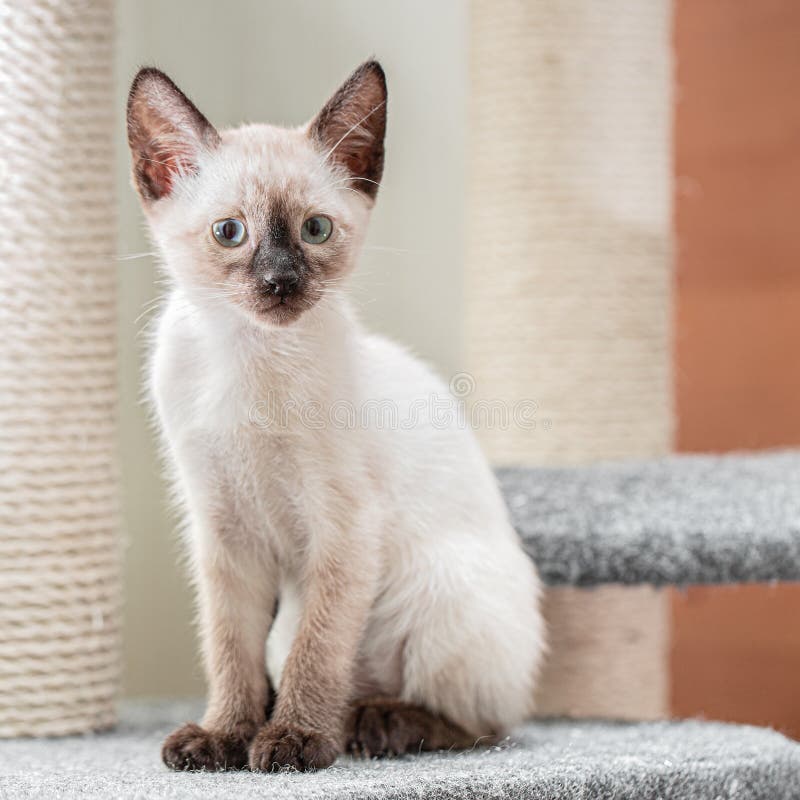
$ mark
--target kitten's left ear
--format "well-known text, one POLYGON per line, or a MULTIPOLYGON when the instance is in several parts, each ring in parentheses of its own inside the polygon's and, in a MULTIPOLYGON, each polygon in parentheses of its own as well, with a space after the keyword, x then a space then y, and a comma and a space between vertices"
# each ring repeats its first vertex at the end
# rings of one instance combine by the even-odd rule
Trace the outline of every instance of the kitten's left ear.
POLYGON ((370 198, 375 197, 383 173, 387 94, 385 75, 378 61, 370 60, 361 65, 336 92, 309 126, 309 135, 321 145, 328 161, 346 168, 354 178, 354 187, 370 198))
POLYGON ((143 202, 155 201, 170 194, 175 178, 196 171, 199 157, 203 151, 216 147, 220 140, 215 128, 166 74, 155 68, 143 68, 137 73, 130 90, 127 107, 127 122, 128 138, 132 156, 134 182, 143 202))

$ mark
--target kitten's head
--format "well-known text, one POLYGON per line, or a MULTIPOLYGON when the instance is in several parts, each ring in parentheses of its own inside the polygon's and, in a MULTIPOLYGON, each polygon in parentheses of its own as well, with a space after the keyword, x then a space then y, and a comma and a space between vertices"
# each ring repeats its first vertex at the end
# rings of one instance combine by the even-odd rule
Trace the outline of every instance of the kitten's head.
POLYGON ((142 69, 133 81, 128 101, 128 137, 133 159, 133 180, 154 237, 176 282, 198 303, 231 304, 262 325, 286 325, 297 319, 352 269, 382 174, 386 117, 386 83, 379 63, 370 60, 357 69, 309 124, 293 130, 264 125, 249 125, 219 132, 163 72, 150 68, 142 69))

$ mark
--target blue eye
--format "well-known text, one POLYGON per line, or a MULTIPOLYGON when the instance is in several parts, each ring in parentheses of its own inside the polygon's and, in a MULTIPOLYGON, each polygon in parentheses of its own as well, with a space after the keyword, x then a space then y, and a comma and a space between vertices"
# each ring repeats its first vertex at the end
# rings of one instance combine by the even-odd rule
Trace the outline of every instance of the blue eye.
POLYGON ((320 244, 326 241, 331 235, 333 226, 332 222, 328 217, 322 216, 312 216, 303 223, 301 230, 301 238, 306 242, 312 244, 320 244))
POLYGON ((214 222, 212 226, 212 232, 214 237, 219 244, 225 247, 235 247, 241 245, 245 240, 247 236, 247 231, 245 226, 239 219, 230 218, 214 222))

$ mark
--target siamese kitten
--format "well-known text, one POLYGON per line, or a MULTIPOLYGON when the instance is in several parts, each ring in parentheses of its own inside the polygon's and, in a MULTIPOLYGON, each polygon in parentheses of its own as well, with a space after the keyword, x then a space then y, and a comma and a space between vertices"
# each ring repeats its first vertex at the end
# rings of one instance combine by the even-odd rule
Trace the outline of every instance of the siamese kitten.
POLYGON ((543 647, 537 573, 518 542, 494 478, 474 439, 455 417, 446 424, 421 412, 429 398, 448 394, 444 384, 405 350, 362 329, 348 302, 343 283, 355 264, 382 176, 387 90, 380 64, 370 61, 358 68, 310 123, 292 130, 257 124, 219 132, 165 74, 149 67, 137 73, 128 100, 128 131, 136 189, 172 286, 156 335, 149 383, 186 518, 185 536, 199 601, 201 639, 210 691, 203 723, 184 725, 166 739, 164 762, 174 769, 306 769, 328 767, 341 752, 375 756, 472 745, 518 724, 531 709, 535 677, 543 647), (391 402, 400 424, 387 425, 342 412, 391 402))

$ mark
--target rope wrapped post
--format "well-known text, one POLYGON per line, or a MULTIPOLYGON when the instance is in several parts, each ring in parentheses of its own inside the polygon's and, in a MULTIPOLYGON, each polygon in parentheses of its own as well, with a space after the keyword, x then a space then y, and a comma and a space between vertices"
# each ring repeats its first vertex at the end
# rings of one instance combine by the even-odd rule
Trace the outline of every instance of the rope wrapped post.
MULTIPOLYGON (((670 0, 639 0, 531 2, 524 0, 471 0, 471 68, 469 241, 465 292, 467 365, 476 380, 476 400, 536 403, 535 427, 497 426, 483 431, 483 442, 496 464, 575 464, 601 459, 655 456, 670 450, 672 434, 670 329, 671 171, 670 0)), ((543 713, 651 718, 667 713, 668 604, 666 594, 649 588, 607 587, 591 591, 562 588, 548 590, 544 609, 550 628, 551 654, 541 680, 538 707, 543 713)))
POLYGON ((0 0, 0 216, 4 228, 0 241, 0 736, 59 735, 100 729, 113 725, 120 670, 121 559, 115 452, 116 377, 113 152, 113 0, 0 0))

